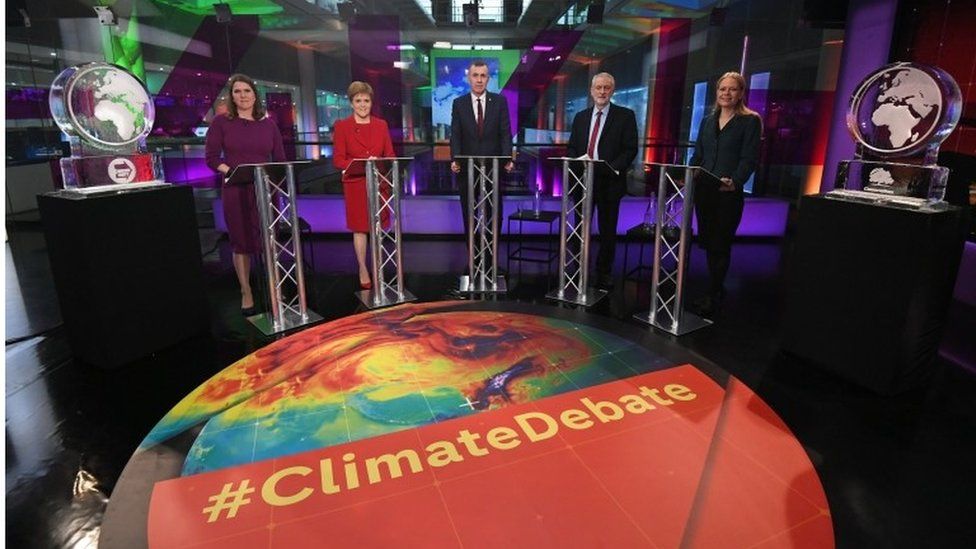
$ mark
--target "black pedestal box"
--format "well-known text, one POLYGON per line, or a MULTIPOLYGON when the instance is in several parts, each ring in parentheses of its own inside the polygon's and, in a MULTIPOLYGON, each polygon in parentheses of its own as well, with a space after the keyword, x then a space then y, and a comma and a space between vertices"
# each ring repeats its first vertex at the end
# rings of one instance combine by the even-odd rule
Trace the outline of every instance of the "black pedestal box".
POLYGON ((145 190, 76 199, 54 194, 39 196, 38 201, 54 279, 67 334, 75 355, 89 363, 105 367, 117 367, 209 330, 208 309, 202 278, 202 261, 192 191, 189 187, 168 186, 145 190))
POLYGON ((964 212, 957 208, 931 213, 834 200, 818 196, 806 196, 801 199, 795 244, 790 265, 782 347, 785 351, 875 392, 890 395, 918 386, 932 374, 965 238, 964 212))

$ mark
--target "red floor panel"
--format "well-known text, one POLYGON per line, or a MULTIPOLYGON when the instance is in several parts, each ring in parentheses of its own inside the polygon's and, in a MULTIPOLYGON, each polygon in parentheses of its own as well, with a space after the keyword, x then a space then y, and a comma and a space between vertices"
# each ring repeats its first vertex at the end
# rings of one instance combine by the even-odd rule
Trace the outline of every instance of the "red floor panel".
POLYGON ((802 448, 772 411, 734 379, 726 392, 690 364, 533 401, 329 448, 157 483, 150 511, 150 541, 152 547, 259 547, 280 548, 333 546, 464 547, 610 547, 745 546, 760 544, 832 547, 832 532, 823 491, 802 448), (227 482, 236 488, 246 478, 253 490, 233 518, 208 508, 227 482))

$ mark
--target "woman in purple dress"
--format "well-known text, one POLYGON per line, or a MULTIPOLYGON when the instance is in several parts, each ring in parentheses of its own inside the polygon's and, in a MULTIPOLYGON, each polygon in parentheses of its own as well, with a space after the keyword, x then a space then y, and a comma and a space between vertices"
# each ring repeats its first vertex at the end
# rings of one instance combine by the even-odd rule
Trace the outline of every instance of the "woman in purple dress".
MULTIPOLYGON (((231 97, 227 113, 215 117, 207 134, 205 148, 207 165, 212 169, 226 176, 241 164, 261 163, 271 161, 285 161, 285 156, 281 135, 274 121, 269 118, 259 97, 253 79, 241 74, 234 74, 228 81, 231 97)), ((233 255, 233 263, 241 292, 241 307, 243 315, 248 316, 256 313, 249 279, 251 255, 258 253, 261 248, 257 206, 253 180, 243 183, 228 184, 225 178, 222 193, 224 218, 228 229, 233 255)))

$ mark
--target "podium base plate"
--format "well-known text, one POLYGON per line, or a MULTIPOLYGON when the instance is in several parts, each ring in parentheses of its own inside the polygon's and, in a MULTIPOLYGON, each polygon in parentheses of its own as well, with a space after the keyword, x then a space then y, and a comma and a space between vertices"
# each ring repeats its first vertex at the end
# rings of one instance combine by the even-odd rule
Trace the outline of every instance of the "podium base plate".
POLYGON ((246 319, 259 330, 262 334, 267 336, 290 331, 312 324, 322 321, 323 317, 311 310, 307 310, 305 318, 286 310, 282 323, 276 326, 270 313, 266 312, 255 315, 246 319))
POLYGON ((650 319, 650 311, 642 313, 636 314, 632 317, 641 322, 677 336, 681 336, 713 324, 711 320, 705 319, 687 311, 683 312, 675 326, 665 325, 658 319, 652 322, 650 319))
POLYGON ((402 295, 398 295, 395 291, 388 289, 382 293, 377 287, 372 288, 374 289, 353 292, 367 310, 377 309, 417 300, 416 296, 406 290, 402 291, 402 295))
POLYGON ((588 288, 583 292, 577 292, 574 290, 566 290, 561 296, 558 290, 554 290, 546 294, 546 298, 563 302, 581 305, 587 307, 591 306, 595 304, 608 294, 607 290, 588 288))
POLYGON ((504 277, 500 275, 495 278, 496 285, 486 284, 479 280, 472 281, 468 275, 459 276, 458 293, 507 293, 507 283, 504 277))

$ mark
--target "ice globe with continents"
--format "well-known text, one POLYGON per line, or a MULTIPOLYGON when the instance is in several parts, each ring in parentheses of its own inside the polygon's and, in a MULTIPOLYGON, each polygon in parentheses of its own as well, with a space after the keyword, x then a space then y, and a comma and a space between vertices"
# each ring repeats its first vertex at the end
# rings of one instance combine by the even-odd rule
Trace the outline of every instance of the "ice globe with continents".
POLYGON ((958 87, 952 78, 941 69, 909 63, 897 63, 882 68, 867 77, 856 90, 851 100, 848 124, 854 138, 869 150, 882 155, 910 155, 938 145, 946 137, 958 118, 960 101, 958 87))
POLYGON ((65 70, 56 80, 52 88, 52 105, 56 121, 66 133, 80 137, 83 141, 103 149, 118 150, 130 147, 150 133, 154 117, 154 105, 145 86, 133 74, 118 66, 105 63, 90 63, 65 70))

